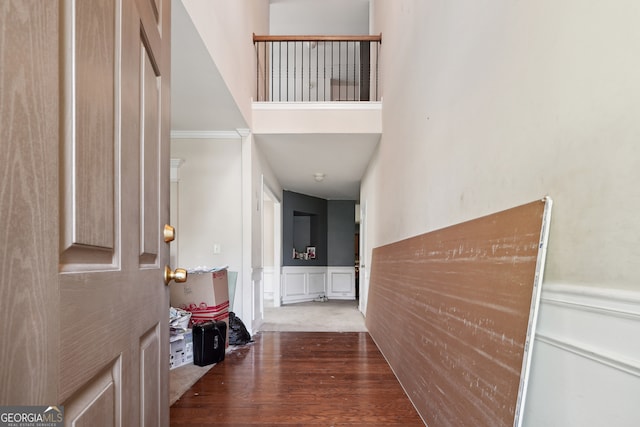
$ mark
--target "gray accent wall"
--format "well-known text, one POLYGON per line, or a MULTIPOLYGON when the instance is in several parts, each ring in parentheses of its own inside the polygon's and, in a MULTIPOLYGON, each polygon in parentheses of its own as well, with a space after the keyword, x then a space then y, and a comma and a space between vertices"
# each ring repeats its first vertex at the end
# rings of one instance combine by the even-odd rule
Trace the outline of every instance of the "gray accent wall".
POLYGON ((283 238, 282 253, 283 266, 327 266, 327 200, 302 194, 287 191, 283 191, 283 226, 282 230, 283 238), (316 250, 316 258, 307 260, 291 258, 294 247, 298 251, 305 251, 307 246, 314 246, 316 250))
POLYGON ((354 250, 355 226, 355 201, 328 200, 289 191, 283 191, 283 241, 282 252, 283 266, 354 266, 355 258, 354 250), (293 249, 304 251, 307 246, 316 246, 316 258, 307 260, 301 259, 293 259, 293 249))
POLYGON ((354 243, 355 235, 355 201, 329 200, 327 205, 328 209, 328 238, 327 236, 328 249, 327 253, 328 259, 328 266, 346 266, 353 267, 355 260, 355 247, 354 243))

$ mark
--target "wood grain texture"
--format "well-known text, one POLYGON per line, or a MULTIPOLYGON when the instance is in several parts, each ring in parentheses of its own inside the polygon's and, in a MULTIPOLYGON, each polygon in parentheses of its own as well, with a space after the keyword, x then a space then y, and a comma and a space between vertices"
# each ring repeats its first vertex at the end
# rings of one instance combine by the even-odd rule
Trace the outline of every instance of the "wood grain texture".
POLYGON ((58 329, 56 313, 58 306, 57 264, 58 244, 58 137, 59 132, 58 99, 59 86, 58 59, 58 2, 14 0, 1 2, 0 11, 0 154, 2 165, 0 172, 0 323, 0 405, 27 405, 56 404, 58 329))
POLYGON ((113 178, 115 168, 116 112, 117 95, 116 82, 116 4, 115 0, 91 1, 71 1, 75 10, 66 14, 66 24, 67 43, 72 51, 67 51, 67 83, 65 88, 67 108, 71 109, 69 116, 65 117, 66 123, 72 124, 74 130, 68 130, 65 140, 67 157, 65 190, 66 203, 72 205, 73 209, 65 209, 67 229, 64 250, 73 245, 79 245, 112 250, 114 246, 115 226, 115 190, 113 178))
POLYGON ((370 287, 366 321, 367 327, 424 420, 430 426, 512 426, 514 421, 536 271, 545 201, 539 201, 377 248, 373 251, 370 287))
POLYGON ((159 158, 161 142, 159 125, 161 109, 161 98, 159 83, 156 74, 157 65, 152 63, 152 57, 141 39, 140 65, 142 82, 141 81, 143 112, 140 116, 140 127, 143 131, 141 136, 140 145, 142 171, 141 190, 141 229, 141 245, 140 264, 153 264, 157 262, 160 242, 158 230, 160 229, 159 210, 159 199, 158 184, 161 179, 159 172, 159 158))
POLYGON ((215 366, 206 374, 171 407, 171 426, 178 426, 351 426, 423 426, 422 422, 368 333, 268 332, 262 332, 254 337, 256 342, 227 354, 225 360, 215 366))

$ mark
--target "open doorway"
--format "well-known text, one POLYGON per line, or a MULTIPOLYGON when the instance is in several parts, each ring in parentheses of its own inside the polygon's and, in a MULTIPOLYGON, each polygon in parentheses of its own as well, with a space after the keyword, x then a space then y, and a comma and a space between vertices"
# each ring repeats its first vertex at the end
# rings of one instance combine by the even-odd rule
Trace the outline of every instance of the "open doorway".
POLYGON ((264 307, 279 307, 281 304, 280 271, 282 250, 281 249, 282 234, 281 229, 281 202, 272 190, 263 181, 262 190, 262 257, 263 279, 264 284, 262 297, 264 307))

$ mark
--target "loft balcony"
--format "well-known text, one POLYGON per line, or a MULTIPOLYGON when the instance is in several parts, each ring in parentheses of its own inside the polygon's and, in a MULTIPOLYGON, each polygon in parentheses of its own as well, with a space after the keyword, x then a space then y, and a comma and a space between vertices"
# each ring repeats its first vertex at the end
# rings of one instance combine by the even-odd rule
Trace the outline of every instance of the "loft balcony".
POLYGON ((259 36, 254 34, 253 39, 255 47, 257 68, 256 77, 256 102, 331 102, 352 101, 367 102, 381 100, 378 82, 378 61, 381 43, 381 35, 374 36, 259 36))
POLYGON ((256 57, 256 73, 255 96, 253 104, 253 132, 257 134, 320 133, 349 134, 381 134, 381 93, 378 78, 381 35, 337 36, 300 35, 290 36, 258 35, 253 34, 256 57))

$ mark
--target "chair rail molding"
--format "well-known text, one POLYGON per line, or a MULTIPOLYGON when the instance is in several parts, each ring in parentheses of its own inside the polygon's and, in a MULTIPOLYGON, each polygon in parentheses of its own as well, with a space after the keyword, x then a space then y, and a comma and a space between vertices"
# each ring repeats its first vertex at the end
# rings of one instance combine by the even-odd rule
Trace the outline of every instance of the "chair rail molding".
POLYGON ((533 356, 524 426, 551 425, 568 425, 593 426, 608 425, 625 426, 640 425, 640 409, 637 404, 637 397, 640 393, 640 303, 640 293, 608 288, 551 283, 543 285, 533 356))

